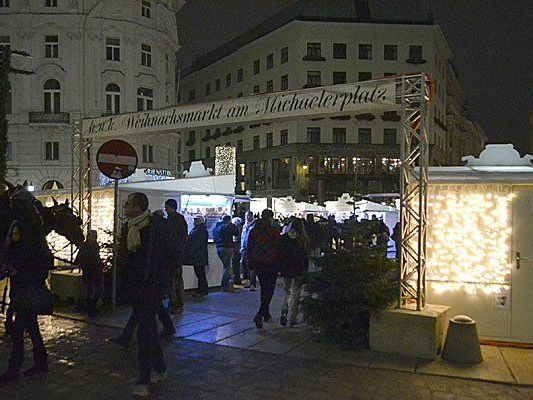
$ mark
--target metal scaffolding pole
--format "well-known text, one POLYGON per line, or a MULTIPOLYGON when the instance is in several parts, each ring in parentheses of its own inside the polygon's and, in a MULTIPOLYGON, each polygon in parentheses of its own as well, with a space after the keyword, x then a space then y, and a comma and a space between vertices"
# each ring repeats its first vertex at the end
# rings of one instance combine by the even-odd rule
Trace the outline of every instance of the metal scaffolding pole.
POLYGON ((83 230, 87 233, 91 228, 92 200, 92 186, 91 163, 91 151, 92 139, 85 139, 81 130, 79 124, 74 124, 74 131, 72 137, 72 153, 71 197, 71 201, 73 209, 83 221, 83 230))
POLYGON ((430 88, 428 76, 420 73, 419 75, 401 77, 399 84, 398 102, 402 104, 402 118, 403 136, 401 144, 400 210, 401 238, 400 273, 400 290, 398 302, 398 307, 405 307, 416 302, 416 311, 425 308, 426 296, 425 275, 426 271, 427 197, 428 180, 429 148, 428 142, 429 120, 428 116, 430 97, 430 88))

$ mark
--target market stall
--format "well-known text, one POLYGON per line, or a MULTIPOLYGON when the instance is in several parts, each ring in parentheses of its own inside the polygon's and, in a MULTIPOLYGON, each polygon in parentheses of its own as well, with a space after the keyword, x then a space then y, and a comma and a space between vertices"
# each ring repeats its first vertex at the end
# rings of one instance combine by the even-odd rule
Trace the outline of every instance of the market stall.
MULTIPOLYGON (((149 200, 150 211, 163 210, 165 201, 172 198, 178 202, 178 211, 184 215, 188 225, 189 231, 193 228, 193 217, 200 214, 205 217, 210 239, 208 246, 209 256, 209 265, 207 273, 209 287, 220 286, 222 271, 222 265, 216 253, 216 249, 212 239, 212 229, 215 223, 225 214, 231 214, 234 198, 234 191, 235 179, 234 175, 210 175, 210 171, 204 168, 201 162, 196 162, 190 169, 187 178, 178 179, 153 180, 137 182, 127 182, 119 184, 118 206, 120 218, 123 218, 123 206, 129 194, 135 192, 142 192, 146 194, 149 200)), ((100 243, 112 243, 112 225, 114 209, 114 198, 113 187, 103 186, 93 189, 92 228, 97 230, 100 243)), ((68 260, 70 256, 70 248, 65 239, 58 235, 52 233, 48 238, 57 256, 68 260)), ((197 287, 197 280, 192 266, 184 265, 183 278, 186 289, 197 287)), ((53 203, 52 193, 37 193, 37 197, 48 205, 53 203)), ((69 198, 69 194, 65 192, 53 192, 55 200, 63 201, 69 198)), ((68 274, 78 274, 78 272, 69 272, 68 274)), ((69 293, 73 290, 68 288, 69 293)))
POLYGON ((427 235, 427 303, 449 305, 454 314, 465 314, 475 319, 480 336, 491 339, 533 342, 533 297, 531 289, 533 282, 533 248, 531 242, 533 235, 533 169, 530 156, 521 158, 511 145, 488 145, 479 158, 465 157, 469 164, 463 167, 437 167, 429 169, 429 179, 427 235))

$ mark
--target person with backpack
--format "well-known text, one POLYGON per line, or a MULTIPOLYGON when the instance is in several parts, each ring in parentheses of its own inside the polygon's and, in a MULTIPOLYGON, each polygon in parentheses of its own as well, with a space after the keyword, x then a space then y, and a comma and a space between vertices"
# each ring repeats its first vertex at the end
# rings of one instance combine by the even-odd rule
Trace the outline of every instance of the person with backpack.
POLYGON ((270 303, 274 293, 279 269, 280 255, 280 231, 272 226, 274 214, 271 209, 264 209, 260 218, 254 225, 249 234, 246 250, 247 261, 249 268, 255 272, 259 280, 261 288, 261 304, 259 310, 253 319, 258 329, 263 327, 263 322, 270 322, 272 318, 269 311, 270 303))
POLYGON ((302 219, 298 218, 293 218, 289 226, 286 233, 281 236, 280 252, 282 255, 280 263, 281 271, 281 275, 283 279, 285 295, 282 305, 280 324, 286 327, 288 322, 287 318, 290 310, 290 325, 293 326, 297 324, 297 319, 298 315, 301 290, 301 276, 308 268, 308 260, 310 245, 310 241, 306 233, 304 224, 302 219))

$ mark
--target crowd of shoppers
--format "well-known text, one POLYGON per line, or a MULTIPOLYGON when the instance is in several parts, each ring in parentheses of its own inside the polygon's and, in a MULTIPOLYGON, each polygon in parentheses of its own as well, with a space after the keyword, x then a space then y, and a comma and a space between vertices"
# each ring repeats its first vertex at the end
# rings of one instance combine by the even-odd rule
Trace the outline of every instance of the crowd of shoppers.
MULTIPOLYGON (((165 201, 165 212, 150 212, 148 197, 142 193, 131 193, 124 205, 125 221, 121 228, 117 257, 132 308, 130 317, 121 334, 110 341, 126 349, 137 332, 139 373, 133 395, 144 397, 150 395, 149 384, 166 378, 166 366, 160 342, 161 337, 172 335, 176 332, 170 315, 182 312, 184 304, 183 264, 192 265, 198 281, 194 296, 201 300, 210 292, 205 268, 209 265, 208 246, 209 235, 204 217, 200 214, 194 217, 192 229, 188 232, 186 220, 177 210, 177 203, 173 198, 165 201), (157 317, 163 325, 163 334, 158 333, 157 317), (163 301, 169 299, 168 307, 163 301)), ((265 208, 258 219, 249 210, 242 218, 225 215, 216 224, 212 231, 217 253, 223 267, 221 286, 223 292, 234 292, 237 285, 255 292, 258 282, 260 286, 260 306, 253 320, 257 328, 262 328, 265 322, 272 322, 270 304, 274 294, 278 277, 283 279, 284 294, 279 321, 282 326, 294 326, 298 324, 299 305, 302 292, 302 276, 309 268, 309 258, 318 257, 323 253, 353 244, 346 242, 346 230, 359 230, 358 240, 371 245, 382 245, 389 240, 389 231, 383 221, 376 219, 359 221, 354 217, 339 225, 334 218, 317 218, 311 214, 304 219, 295 216, 282 220, 275 220, 273 211, 265 208)), ((48 371, 46 352, 37 322, 37 314, 19 312, 10 328, 13 340, 13 350, 8 369, 0 378, 0 382, 17 381, 22 362, 23 346, 23 333, 27 330, 32 340, 35 365, 25 372, 26 376, 48 371)), ((7 263, 12 275, 12 293, 14 297, 27 286, 42 287, 49 269, 36 270, 32 262, 32 252, 21 244, 20 237, 25 234, 25 227, 14 224, 5 242, 8 253, 7 263)), ((81 247, 74 263, 82 269, 82 280, 86 290, 86 308, 90 318, 98 314, 98 303, 103 297, 104 277, 96 231, 90 231, 81 247)), ((399 240, 399 231, 397 226, 392 239, 399 240)))

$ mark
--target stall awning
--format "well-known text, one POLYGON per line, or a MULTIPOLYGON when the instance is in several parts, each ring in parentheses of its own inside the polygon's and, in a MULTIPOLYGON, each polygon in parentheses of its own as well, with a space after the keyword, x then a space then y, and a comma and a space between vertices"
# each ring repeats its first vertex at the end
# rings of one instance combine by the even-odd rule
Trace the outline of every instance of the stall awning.
POLYGON ((154 191, 171 194, 213 194, 234 196, 235 182, 235 175, 216 175, 208 176, 168 180, 152 181, 127 183, 119 185, 119 190, 132 191, 154 191))

